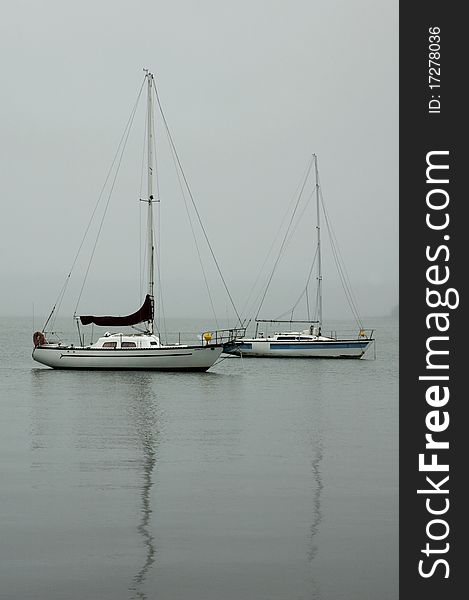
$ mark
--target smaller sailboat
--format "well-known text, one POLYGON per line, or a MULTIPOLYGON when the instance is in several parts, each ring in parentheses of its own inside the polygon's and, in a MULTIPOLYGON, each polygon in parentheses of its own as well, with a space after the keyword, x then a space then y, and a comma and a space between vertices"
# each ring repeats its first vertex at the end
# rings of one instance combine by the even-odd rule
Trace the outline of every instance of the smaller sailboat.
MULTIPOLYGON (((240 356, 265 357, 314 358, 361 358, 374 340, 365 331, 361 331, 356 338, 345 338, 329 337, 321 335, 320 328, 312 324, 309 328, 298 331, 277 332, 268 336, 257 332, 253 338, 245 337, 226 344, 223 352, 240 356)), ((293 321, 285 321, 285 323, 293 323, 293 321)), ((278 323, 282 321, 271 321, 278 323)))
POLYGON ((34 348, 31 356, 35 361, 56 369, 159 370, 182 371, 206 371, 215 363, 222 353, 224 343, 234 340, 237 329, 206 331, 200 336, 200 343, 192 345, 188 344, 163 344, 154 327, 155 246, 153 216, 153 205, 156 200, 153 194, 153 174, 155 170, 153 154, 153 97, 156 92, 153 74, 146 70, 147 98, 146 132, 147 136, 147 198, 143 200, 147 205, 147 226, 148 290, 141 308, 135 312, 126 316, 101 316, 87 315, 75 316, 81 342, 77 345, 48 340, 47 326, 56 308, 55 304, 42 331, 36 331, 33 336, 34 348), (119 328, 116 332, 107 332, 94 343, 84 345, 79 326, 94 325, 102 327, 119 328), (120 330, 125 327, 134 327, 142 323, 146 329, 133 333, 124 333, 120 330))
MULTIPOLYGON (((261 319, 257 318, 280 256, 278 258, 264 292, 255 321, 256 325, 254 337, 243 337, 225 344, 224 353, 246 357, 271 357, 308 358, 352 358, 359 359, 363 357, 374 341, 373 330, 365 330, 360 319, 357 336, 340 336, 334 335, 326 336, 322 334, 323 322, 323 308, 322 287, 323 283, 321 247, 320 207, 321 201, 317 155, 314 153, 312 164, 314 164, 315 178, 317 246, 313 263, 317 260, 317 319, 294 320, 270 319, 261 319), (303 326, 295 331, 278 331, 268 335, 259 331, 260 324, 271 324, 303 326)), ((305 183, 311 167, 311 163, 306 176, 305 183)), ((285 234, 284 243, 287 235, 285 234)))

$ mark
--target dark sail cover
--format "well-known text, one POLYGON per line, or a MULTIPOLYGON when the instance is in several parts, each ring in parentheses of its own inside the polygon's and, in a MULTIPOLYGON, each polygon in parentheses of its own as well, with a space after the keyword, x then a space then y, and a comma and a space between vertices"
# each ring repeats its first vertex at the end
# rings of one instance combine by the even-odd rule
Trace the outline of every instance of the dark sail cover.
POLYGON ((146 321, 153 321, 153 300, 151 296, 147 294, 144 302, 141 308, 136 312, 127 316, 94 316, 88 315, 84 316, 80 316, 81 323, 84 325, 92 324, 93 323, 99 326, 131 326, 146 321))

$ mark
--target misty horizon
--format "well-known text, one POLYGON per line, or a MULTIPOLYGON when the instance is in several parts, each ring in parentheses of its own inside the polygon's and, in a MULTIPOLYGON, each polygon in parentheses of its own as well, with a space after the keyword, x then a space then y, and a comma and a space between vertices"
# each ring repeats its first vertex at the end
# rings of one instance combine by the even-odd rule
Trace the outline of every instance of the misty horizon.
MULTIPOLYGON (((17 316, 49 314, 68 273, 144 75, 141 67, 151 67, 167 119, 200 214, 240 316, 254 318, 257 306, 245 306, 261 266, 312 154, 318 154, 321 186, 362 318, 389 315, 398 304, 398 189, 397 10, 392 2, 377 6, 363 0, 331 6, 297 0, 291 4, 243 1, 232 7, 207 0, 199 5, 184 2, 188 20, 181 23, 178 7, 168 4, 147 6, 149 13, 138 31, 127 27, 136 17, 127 3, 85 3, 71 15, 59 2, 51 1, 47 7, 12 5, 2 31, 4 82, 1 153, 3 214, 7 216, 0 241, 0 314, 17 316), (25 93, 24 63, 28 65, 28 84, 35 94, 25 93), (311 33, 311 23, 327 24, 311 33), (51 33, 47 38, 39 34, 43 27, 51 33), (82 31, 87 30, 87 43, 83 44, 82 31), (86 7, 94 14, 91 24, 86 7)), ((144 112, 139 108, 79 309, 84 314, 127 314, 137 308, 143 294, 140 232, 145 219, 140 206, 144 112)), ((168 317, 213 317, 173 167, 161 123, 157 129, 160 204, 159 227, 165 312, 168 317)), ((293 305, 304 281, 315 244, 314 210, 298 226, 299 245, 291 247, 290 262, 282 260, 259 316, 273 318, 293 305)), ((351 317, 324 243, 324 320, 351 317)), ((217 316, 233 319, 235 314, 205 247, 201 249, 217 316)), ((59 316, 72 316, 93 241, 93 233, 65 298, 59 316)))

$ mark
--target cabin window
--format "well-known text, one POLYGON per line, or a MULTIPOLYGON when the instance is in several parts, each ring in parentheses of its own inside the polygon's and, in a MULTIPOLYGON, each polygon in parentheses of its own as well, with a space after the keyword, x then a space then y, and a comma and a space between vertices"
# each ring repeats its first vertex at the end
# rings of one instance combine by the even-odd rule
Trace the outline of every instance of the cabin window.
POLYGON ((150 344, 152 346, 156 346, 158 345, 157 342, 153 341, 151 341, 150 344))
POLYGON ((127 341, 122 341, 121 346, 123 348, 135 348, 137 347, 135 342, 127 341))
POLYGON ((297 338, 294 336, 280 336, 276 339, 279 341, 295 341, 297 338))
POLYGON ((103 348, 116 348, 117 346, 117 342, 115 341, 111 341, 113 342, 104 342, 103 344, 103 348))

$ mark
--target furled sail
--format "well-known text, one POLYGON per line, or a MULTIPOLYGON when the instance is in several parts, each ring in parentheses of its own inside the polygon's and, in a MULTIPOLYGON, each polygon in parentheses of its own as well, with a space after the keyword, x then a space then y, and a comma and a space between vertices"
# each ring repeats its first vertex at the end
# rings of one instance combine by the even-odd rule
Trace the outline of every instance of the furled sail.
POLYGON ((146 321, 148 322, 153 321, 153 299, 148 293, 141 308, 134 313, 126 316, 91 316, 93 315, 80 316, 80 320, 83 325, 93 324, 100 326, 131 326, 146 321))

